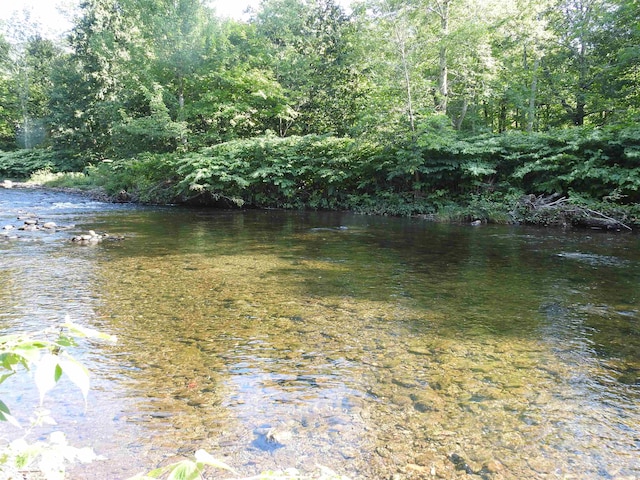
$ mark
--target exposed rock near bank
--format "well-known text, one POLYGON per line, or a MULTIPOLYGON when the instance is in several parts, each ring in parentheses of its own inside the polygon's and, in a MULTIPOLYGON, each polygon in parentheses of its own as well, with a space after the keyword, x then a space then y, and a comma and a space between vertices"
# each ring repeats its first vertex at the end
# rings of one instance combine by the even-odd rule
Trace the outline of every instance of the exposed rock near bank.
MULTIPOLYGON (((0 238, 14 240, 19 239, 19 232, 36 232, 53 233, 72 229, 76 227, 74 224, 61 226, 52 221, 42 221, 35 213, 27 212, 17 217, 17 220, 23 223, 18 225, 11 224, 7 224, 1 227, 0 232, 0 238)), ((123 236, 113 236, 107 233, 97 233, 93 230, 90 230, 86 233, 73 236, 70 241, 80 245, 92 245, 100 243, 104 240, 113 240, 117 241, 125 239, 123 236)))

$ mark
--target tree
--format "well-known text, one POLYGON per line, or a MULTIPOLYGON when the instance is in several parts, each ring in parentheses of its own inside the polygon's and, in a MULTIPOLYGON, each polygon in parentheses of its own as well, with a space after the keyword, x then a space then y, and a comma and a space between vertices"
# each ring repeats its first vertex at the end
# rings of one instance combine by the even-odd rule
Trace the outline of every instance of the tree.
POLYGON ((141 19, 146 28, 143 34, 153 52, 154 62, 153 68, 154 80, 159 81, 174 95, 177 103, 177 119, 182 121, 184 113, 186 84, 201 64, 209 37, 209 30, 212 20, 210 10, 205 7, 201 0, 144 0, 139 11, 141 19))
POLYGON ((409 3, 390 0, 370 2, 367 9, 356 9, 354 16, 359 41, 356 44, 359 57, 357 61, 367 80, 366 89, 367 97, 360 110, 361 114, 358 123, 358 133, 386 137, 414 135, 421 121, 435 112, 430 93, 434 84, 431 78, 425 75, 429 57, 420 31, 421 21, 415 14, 416 6, 409 3))
POLYGON ((611 72, 617 71, 618 57, 612 54, 608 44, 619 43, 619 34, 614 31, 616 6, 607 0, 559 0, 548 13, 552 30, 556 37, 556 45, 549 53, 545 65, 546 81, 552 84, 556 95, 556 103, 561 109, 559 119, 567 121, 576 126, 584 125, 588 117, 594 117, 593 123, 601 123, 612 113, 612 105, 609 100, 618 95, 610 87, 620 84, 611 72))
POLYGON ((447 114, 447 109, 449 97, 449 58, 448 37, 450 33, 450 27, 451 5, 453 0, 434 0, 427 4, 427 11, 437 17, 439 24, 439 30, 438 35, 440 38, 438 53, 438 76, 437 89, 435 97, 435 102, 436 110, 443 114, 447 114))
POLYGON ((332 0, 266 0, 255 20, 258 33, 269 43, 272 57, 276 60, 273 67, 277 80, 286 90, 291 105, 297 114, 291 128, 282 128, 282 132, 309 133, 334 133, 338 135, 346 135, 355 123, 363 91, 362 77, 352 56, 353 26, 341 7, 332 0))
POLYGON ((514 128, 532 131, 540 126, 539 115, 540 105, 548 100, 541 93, 541 76, 543 59, 553 35, 548 32, 547 23, 544 13, 548 8, 549 0, 515 0, 502 4, 502 11, 496 10, 495 28, 490 32, 490 40, 496 63, 496 75, 491 86, 491 95, 482 100, 482 109, 486 125, 499 132, 503 132, 510 128, 514 128))
POLYGON ((263 134, 268 130, 280 132, 289 118, 295 114, 289 106, 284 90, 268 62, 263 37, 258 36, 254 25, 225 20, 211 23, 201 64, 187 84, 190 92, 189 101, 185 108, 185 118, 194 136, 195 145, 209 145, 240 138, 244 138, 263 134))
POLYGON ((13 121, 14 114, 10 106, 12 99, 10 84, 10 57, 9 59, 10 44, 0 32, 0 150, 11 148, 15 144, 15 140, 13 121))
POLYGON ((13 15, 8 33, 9 41, 4 40, 0 41, 0 66, 3 84, 0 88, 3 89, 2 116, 5 120, 2 134, 7 145, 13 147, 31 148, 43 142, 46 136, 45 120, 48 115, 48 101, 51 88, 51 70, 53 61, 60 53, 60 49, 53 41, 43 38, 40 34, 41 27, 32 20, 27 10, 13 15))
POLYGON ((31 148, 38 145, 44 141, 46 137, 47 121, 50 115, 49 100, 53 86, 51 79, 52 70, 57 58, 61 55, 61 49, 50 40, 42 38, 37 34, 28 41, 24 53, 24 62, 21 67, 25 70, 21 75, 24 82, 21 86, 20 104, 23 118, 18 131, 19 144, 25 148, 31 148))
POLYGON ((175 151, 186 136, 188 129, 185 121, 173 121, 163 100, 163 88, 156 83, 151 91, 142 86, 149 105, 149 115, 136 117, 130 117, 124 110, 120 112, 123 118, 114 128, 113 142, 114 153, 120 157, 132 156, 138 153, 147 152, 165 153, 175 151))
POLYGON ((617 0, 613 3, 614 7, 609 16, 608 28, 603 30, 600 35, 599 43, 605 46, 610 63, 609 74, 604 81, 603 90, 612 106, 611 115, 607 120, 612 122, 616 121, 621 122, 636 120, 640 114, 640 23, 637 18, 640 13, 640 2, 636 0, 617 0))
POLYGON ((111 136, 114 125, 121 119, 119 111, 135 93, 135 88, 140 82, 139 70, 133 66, 132 53, 141 43, 135 12, 123 9, 127 5, 115 0, 85 0, 80 6, 81 14, 71 33, 69 40, 71 52, 57 62, 54 74, 54 86, 51 99, 52 137, 57 148, 83 154, 87 159, 104 157, 111 152, 111 136))

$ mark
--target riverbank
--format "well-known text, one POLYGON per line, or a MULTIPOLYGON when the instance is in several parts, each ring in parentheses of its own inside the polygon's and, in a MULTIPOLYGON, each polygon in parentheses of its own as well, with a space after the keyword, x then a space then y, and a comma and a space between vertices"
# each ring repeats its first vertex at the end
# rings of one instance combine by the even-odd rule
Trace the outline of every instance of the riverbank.
POLYGON ((113 203, 117 201, 100 187, 92 188, 69 187, 55 186, 53 181, 51 185, 47 182, 40 183, 28 180, 24 181, 19 181, 5 180, 0 184, 0 188, 11 189, 45 189, 51 191, 64 193, 81 195, 89 198, 93 200, 113 203))
POLYGON ((640 174, 635 159, 640 148, 640 133, 634 125, 621 128, 575 128, 533 133, 515 132, 469 136, 454 132, 433 131, 419 142, 404 140, 386 141, 380 138, 358 138, 317 135, 279 137, 272 134, 234 140, 204 147, 161 153, 143 152, 127 158, 93 158, 69 155, 50 149, 35 149, 0 153, 0 178, 29 178, 29 182, 51 187, 76 189, 105 197, 112 201, 148 204, 177 204, 229 208, 258 208, 318 211, 351 211, 359 214, 424 218, 439 222, 526 224, 549 226, 578 226, 597 229, 626 230, 640 225, 640 174))
MULTIPOLYGON (((409 215, 391 214, 391 216, 409 216, 440 223, 468 223, 475 226, 486 224, 522 224, 546 227, 579 228, 610 231, 634 231, 640 227, 640 221, 634 209, 615 204, 599 202, 577 202, 567 197, 556 195, 529 195, 510 198, 508 203, 484 196, 474 196, 466 203, 449 203, 436 209, 430 207, 428 213, 413 213, 409 215)), ((82 195, 93 200, 114 203, 134 203, 159 205, 176 204, 191 206, 222 208, 284 208, 280 206, 263 205, 259 206, 244 203, 238 199, 204 193, 196 194, 191 197, 181 197, 171 198, 164 194, 154 197, 148 192, 135 191, 131 193, 124 189, 108 192, 104 185, 94 184, 91 176, 77 173, 58 173, 38 172, 26 181, 16 181, 6 180, 0 184, 0 188, 32 189, 39 188, 59 192, 82 195)), ((384 206, 382 213, 379 208, 369 210, 364 204, 350 209, 334 209, 368 215, 390 215, 386 211, 391 210, 406 199, 395 198, 392 205, 384 206)), ((381 200, 377 200, 376 204, 380 205, 381 200)), ((169 182, 165 182, 165 187, 169 186, 169 182)))

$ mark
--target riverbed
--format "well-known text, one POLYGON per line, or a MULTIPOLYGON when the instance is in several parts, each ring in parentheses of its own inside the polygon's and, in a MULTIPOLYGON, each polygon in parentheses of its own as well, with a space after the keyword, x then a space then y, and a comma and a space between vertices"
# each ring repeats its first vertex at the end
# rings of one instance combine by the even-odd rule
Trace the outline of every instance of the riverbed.
MULTIPOLYGON (((69 478, 118 479, 187 457, 202 447, 244 476, 291 468, 314 477, 322 466, 353 479, 492 478, 640 478, 640 239, 636 234, 486 225, 439 225, 422 220, 364 216, 344 213, 193 209, 106 204, 75 195, 37 190, 0 189, 0 225, 21 226, 27 214, 58 225, 57 230, 0 230, 0 326, 3 332, 32 331, 63 321, 67 314, 73 321, 118 337, 116 345, 84 340, 72 352, 91 370, 92 382, 88 402, 64 377, 44 402, 73 445, 91 447, 105 459, 71 469, 69 478), (81 244, 70 239, 91 230, 111 236, 101 242, 81 244)), ((0 396, 23 422, 39 402, 30 382, 11 379, 0 386, 0 396)), ((20 436, 18 429, 6 424, 0 426, 1 438, 20 436)), ((210 478, 231 478, 230 472, 210 471, 210 478)), ((54 428, 36 430, 34 439, 54 428)))

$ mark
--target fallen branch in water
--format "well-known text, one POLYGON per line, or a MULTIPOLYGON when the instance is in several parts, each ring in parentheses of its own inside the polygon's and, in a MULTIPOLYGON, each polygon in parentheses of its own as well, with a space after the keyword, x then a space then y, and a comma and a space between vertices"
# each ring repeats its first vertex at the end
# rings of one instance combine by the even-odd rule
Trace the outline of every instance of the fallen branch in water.
POLYGON ((632 232, 632 228, 625 224, 619 221, 600 212, 596 211, 586 208, 584 208, 585 211, 593 215, 597 215, 626 229, 632 232))
POLYGON ((521 197, 511 212, 512 218, 518 223, 534 224, 539 225, 574 226, 606 230, 618 230, 625 229, 631 232, 632 228, 621 221, 603 213, 589 208, 573 204, 569 198, 555 194, 547 196, 543 195, 536 196, 532 194, 521 197))

